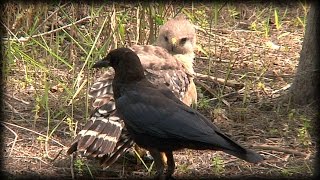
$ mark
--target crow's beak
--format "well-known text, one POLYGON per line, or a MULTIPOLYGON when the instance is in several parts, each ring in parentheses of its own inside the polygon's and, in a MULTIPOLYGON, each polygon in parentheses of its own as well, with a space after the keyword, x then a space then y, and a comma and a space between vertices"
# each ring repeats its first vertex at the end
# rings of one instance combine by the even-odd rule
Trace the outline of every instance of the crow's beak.
POLYGON ((95 63, 91 68, 96 68, 109 67, 110 65, 110 61, 109 61, 105 58, 95 63))

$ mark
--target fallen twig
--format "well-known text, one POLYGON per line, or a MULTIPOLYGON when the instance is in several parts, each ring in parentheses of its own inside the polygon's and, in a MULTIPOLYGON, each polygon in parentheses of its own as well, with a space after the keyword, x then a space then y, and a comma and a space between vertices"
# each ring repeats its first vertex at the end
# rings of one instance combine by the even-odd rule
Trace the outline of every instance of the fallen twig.
POLYGON ((220 78, 207 75, 202 74, 200 73, 196 73, 196 77, 202 79, 210 80, 216 82, 214 83, 223 84, 227 86, 232 87, 238 90, 238 89, 242 89, 244 86, 244 84, 242 83, 240 83, 235 80, 227 80, 220 78))
POLYGON ((272 94, 275 94, 279 92, 284 91, 291 87, 291 84, 292 83, 288 84, 285 86, 277 90, 272 91, 272 94))
MULTIPOLYGON (((195 80, 195 83, 199 85, 205 89, 207 91, 214 97, 218 97, 217 96, 209 86, 202 82, 198 80, 195 80)), ((213 98, 209 100, 214 101, 218 99, 222 99, 221 100, 224 104, 230 108, 230 104, 224 99, 223 98, 223 97, 227 97, 229 94, 225 95, 224 95, 218 98, 213 98)))
POLYGON ((269 162, 264 162, 264 164, 268 165, 275 168, 283 170, 283 168, 273 164, 267 163, 269 162))
MULTIPOLYGON (((72 26, 79 23, 83 22, 87 20, 92 19, 92 17, 90 16, 86 16, 88 17, 85 17, 73 23, 71 23, 67 25, 61 27, 50 31, 35 35, 26 37, 22 37, 13 39, 7 38, 3 38, 4 41, 12 41, 25 42, 31 39, 32 38, 34 38, 50 34, 54 33, 61 30, 72 26)), ((3 22, 2 24, 4 25, 3 22)), ((5 27, 8 29, 6 26, 5 27)))
POLYGON ((25 101, 21 99, 19 99, 13 96, 6 93, 3 93, 10 98, 11 98, 15 100, 23 103, 27 105, 31 104, 30 103, 30 102, 25 101))
POLYGON ((70 3, 66 3, 66 4, 60 6, 46 18, 34 31, 35 32, 48 21, 51 17, 57 13, 64 7, 70 3))
MULTIPOLYGON (((237 95, 241 92, 239 91, 235 91, 237 92, 233 92, 226 94, 222 95, 221 98, 231 97, 232 96, 237 95)), ((215 100, 219 98, 214 98, 210 100, 215 100)))
POLYGON ((216 97, 217 96, 209 86, 199 80, 196 80, 195 78, 195 84, 196 84, 204 88, 206 91, 210 93, 212 97, 216 97))
POLYGON ((29 158, 30 159, 34 159, 38 160, 47 165, 51 165, 50 164, 46 162, 39 157, 25 156, 13 156, 10 158, 19 158, 24 159, 29 158))
MULTIPOLYGON (((6 124, 12 126, 17 127, 21 129, 28 130, 26 131, 32 132, 38 135, 43 137, 47 137, 47 136, 35 131, 21 126, 14 124, 6 122, 0 122, 2 125, 6 124)), ((52 141, 56 143, 65 148, 66 146, 62 144, 58 141, 52 138, 50 138, 52 141)))
POLYGON ((210 61, 208 60, 213 61, 220 63, 230 63, 230 60, 226 60, 218 59, 220 60, 211 59, 207 57, 196 57, 196 61, 199 60, 203 60, 210 61))
POLYGON ((277 147, 277 146, 261 145, 253 145, 255 146, 251 146, 254 148, 266 150, 271 150, 275 151, 282 152, 290 154, 294 154, 295 155, 307 157, 309 155, 298 151, 297 151, 285 148, 277 147))
POLYGON ((3 124, 3 126, 13 133, 15 137, 13 141, 13 143, 10 150, 9 156, 11 156, 12 152, 18 137, 17 133, 16 133, 10 128, 3 124))
POLYGON ((3 102, 15 113, 19 114, 18 110, 15 109, 11 104, 6 101, 3 102))
MULTIPOLYGON (((272 81, 273 81, 273 79, 265 77, 260 77, 252 75, 250 75, 246 74, 245 77, 254 78, 254 79, 261 78, 265 80, 272 81)), ((241 74, 235 73, 230 72, 230 75, 238 76, 242 77, 245 75, 241 74)), ((216 70, 216 71, 221 73, 226 74, 226 72, 221 70, 216 70)))
POLYGON ((61 153, 63 149, 64 148, 60 149, 60 150, 57 154, 51 161, 52 162, 53 162, 58 158, 61 153))
POLYGON ((25 119, 18 110, 15 109, 11 104, 6 101, 4 101, 6 105, 10 108, 12 112, 18 115, 21 119, 25 120, 25 119))

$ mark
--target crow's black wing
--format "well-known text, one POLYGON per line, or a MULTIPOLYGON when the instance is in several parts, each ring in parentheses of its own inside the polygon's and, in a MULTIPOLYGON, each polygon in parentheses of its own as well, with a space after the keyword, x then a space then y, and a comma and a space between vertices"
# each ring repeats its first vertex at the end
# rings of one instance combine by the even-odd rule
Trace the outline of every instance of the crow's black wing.
POLYGON ((198 141, 205 143, 212 143, 216 146, 227 147, 229 143, 217 133, 218 129, 214 126, 208 126, 206 121, 209 121, 195 111, 182 103, 177 103, 173 95, 170 99, 163 95, 159 90, 152 88, 139 87, 135 89, 126 91, 123 96, 116 100, 118 110, 125 120, 125 124, 129 126, 139 133, 147 134, 161 138, 166 138, 170 139, 175 138, 182 140, 198 141))
POLYGON ((225 135, 211 122, 199 113, 186 105, 178 102, 178 99, 167 91, 160 90, 151 86, 147 87, 142 84, 137 84, 122 87, 122 96, 116 100, 117 109, 123 118, 128 129, 134 134, 143 134, 147 137, 148 136, 164 140, 176 141, 177 143, 184 142, 186 148, 205 149, 203 148, 221 150, 228 153, 250 162, 256 162, 261 161, 263 157, 250 150, 246 149, 225 135), (195 147, 197 146, 205 146, 203 147, 195 147))

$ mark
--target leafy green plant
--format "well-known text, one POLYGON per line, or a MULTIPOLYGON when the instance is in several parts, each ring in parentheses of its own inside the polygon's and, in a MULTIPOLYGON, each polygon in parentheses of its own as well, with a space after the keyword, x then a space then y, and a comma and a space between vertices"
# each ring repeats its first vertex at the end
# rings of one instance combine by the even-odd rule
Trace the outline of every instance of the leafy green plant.
POLYGON ((293 173, 292 170, 287 169, 283 168, 282 170, 281 168, 281 174, 284 176, 292 176, 293 173))
POLYGON ((285 17, 286 19, 287 11, 288 13, 288 9, 287 7, 282 15, 279 14, 279 12, 278 8, 275 8, 274 11, 274 22, 276 26, 276 29, 279 30, 281 29, 282 25, 282 21, 285 17))
POLYGON ((299 1, 301 7, 302 7, 304 15, 302 16, 300 16, 296 17, 296 18, 298 22, 298 24, 300 24, 305 30, 306 25, 308 10, 308 6, 306 1, 299 1))
POLYGON ((228 8, 229 16, 234 19, 239 19, 240 13, 237 9, 236 7, 232 6, 229 5, 228 8))
POLYGON ((74 166, 77 172, 78 171, 81 175, 83 173, 85 164, 81 159, 76 159, 74 163, 74 166))
POLYGON ((270 21, 270 17, 268 16, 263 22, 263 28, 265 36, 265 37, 269 37, 270 29, 270 23, 269 25, 270 21))
POLYGON ((212 164, 212 170, 214 174, 219 175, 225 171, 224 165, 224 161, 220 158, 218 157, 214 157, 212 160, 211 166, 212 164))
POLYGON ((288 115, 288 117, 290 121, 297 121, 299 122, 301 127, 298 128, 297 131, 298 134, 297 135, 299 141, 302 145, 307 146, 312 144, 311 137, 309 133, 309 131, 311 127, 310 122, 311 124, 311 120, 304 115, 299 113, 296 109, 291 109, 288 115))
POLYGON ((186 164, 182 164, 178 166, 178 169, 183 173, 187 173, 188 171, 188 165, 186 164))
POLYGON ((281 26, 279 17, 278 12, 278 10, 276 9, 274 9, 274 18, 275 24, 277 29, 279 30, 281 26))
POLYGON ((299 118, 302 123, 302 128, 301 126, 298 130, 298 137, 300 142, 305 146, 307 146, 312 144, 310 135, 308 131, 309 131, 310 127, 310 119, 309 119, 302 115, 300 115, 300 118, 299 118))
POLYGON ((203 109, 207 109, 211 108, 211 105, 210 100, 211 102, 210 98, 206 97, 208 96, 204 96, 200 98, 199 97, 197 104, 197 108, 203 109))

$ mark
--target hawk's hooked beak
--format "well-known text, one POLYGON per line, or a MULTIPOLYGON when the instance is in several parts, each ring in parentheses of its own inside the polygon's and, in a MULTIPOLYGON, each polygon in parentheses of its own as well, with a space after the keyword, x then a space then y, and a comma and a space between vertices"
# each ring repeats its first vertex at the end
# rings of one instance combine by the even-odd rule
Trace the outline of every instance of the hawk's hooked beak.
POLYGON ((177 41, 177 39, 176 38, 172 38, 171 41, 173 45, 176 45, 177 41))
POLYGON ((110 62, 107 58, 103 58, 103 59, 95 63, 91 68, 96 68, 109 67, 110 66, 110 62))

